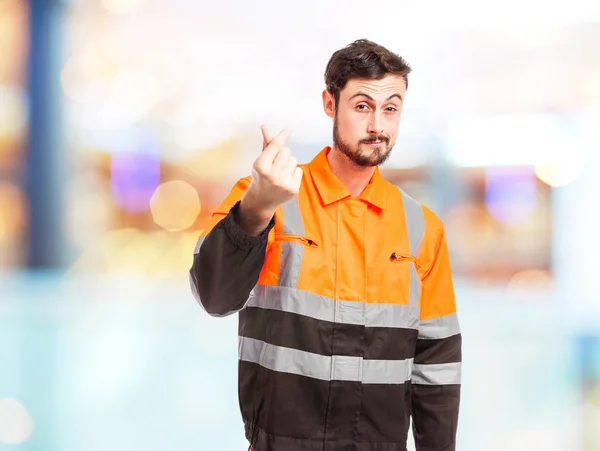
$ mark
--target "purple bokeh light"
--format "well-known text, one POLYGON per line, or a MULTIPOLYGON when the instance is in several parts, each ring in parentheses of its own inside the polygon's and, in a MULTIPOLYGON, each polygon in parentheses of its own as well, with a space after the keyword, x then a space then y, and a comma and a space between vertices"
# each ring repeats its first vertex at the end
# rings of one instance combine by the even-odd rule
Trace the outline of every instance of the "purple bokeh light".
POLYGON ((536 180, 534 168, 530 167, 494 167, 486 169, 486 202, 488 210, 493 217, 503 223, 509 225, 515 225, 527 219, 533 212, 537 206, 537 201, 536 180))
POLYGON ((158 146, 147 136, 137 138, 137 145, 133 146, 112 154, 111 165, 111 191, 116 204, 130 213, 140 213, 149 209, 151 197, 160 183, 161 169, 160 171, 161 161, 158 146))

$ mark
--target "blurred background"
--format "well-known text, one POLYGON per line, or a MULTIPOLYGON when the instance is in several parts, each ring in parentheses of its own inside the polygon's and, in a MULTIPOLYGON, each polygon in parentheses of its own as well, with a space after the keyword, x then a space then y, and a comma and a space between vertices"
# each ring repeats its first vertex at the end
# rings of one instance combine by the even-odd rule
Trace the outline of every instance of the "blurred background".
POLYGON ((217 320, 204 313, 190 294, 187 275, 196 241, 211 214, 237 179, 248 174, 262 143, 259 124, 293 129, 290 147, 303 163, 331 143, 331 122, 321 110, 324 67, 333 52, 357 38, 369 38, 404 56, 413 67, 398 142, 382 173, 433 210, 446 222, 464 339, 463 391, 458 451, 600 451, 600 256, 600 3, 580 0, 559 3, 540 0, 456 1, 357 0, 292 2, 228 0, 217 2, 182 0, 0 0, 0 451, 247 450, 237 399, 237 316, 217 320))

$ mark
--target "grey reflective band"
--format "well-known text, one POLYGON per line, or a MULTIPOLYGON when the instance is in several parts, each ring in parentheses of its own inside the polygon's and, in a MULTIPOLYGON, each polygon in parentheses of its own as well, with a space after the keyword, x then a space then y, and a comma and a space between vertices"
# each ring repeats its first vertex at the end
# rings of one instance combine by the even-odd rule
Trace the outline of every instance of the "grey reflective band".
MULTIPOLYGON (((293 288, 297 287, 302 259, 304 250, 304 246, 300 243, 289 241, 281 241, 281 253, 279 279, 279 285, 293 288)), ((283 233, 302 236, 306 235, 301 212, 300 210, 298 196, 296 196, 282 205, 283 217, 283 233)))
POLYGON ((410 245, 410 251, 414 258, 418 256, 425 229, 425 220, 422 205, 399 188, 402 196, 403 203, 406 223, 410 245))
POLYGON ((421 281, 416 271, 414 262, 410 267, 409 294, 409 306, 412 314, 418 322, 420 315, 420 305, 419 305, 421 293, 421 281))
POLYGON ((274 345, 250 338, 244 337, 239 337, 238 350, 240 360, 258 364, 270 370, 298 375, 326 381, 336 380, 341 381, 361 382, 365 384, 402 384, 409 380, 413 363, 413 359, 401 360, 366 360, 360 357, 340 356, 326 356, 274 345))
MULTIPOLYGON (((405 219, 411 255, 417 259, 425 231, 425 220, 423 210, 421 204, 405 193, 402 189, 398 188, 402 196, 405 219)), ((413 316, 416 316, 417 321, 420 316, 420 310, 421 282, 416 270, 414 262, 410 267, 409 296, 409 304, 413 310, 413 316)))
POLYGON ((413 366, 412 379, 412 384, 431 385, 448 385, 455 384, 457 385, 461 383, 461 365, 460 361, 455 363, 435 364, 416 364, 413 366))
POLYGON ((346 324, 363 325, 367 327, 384 327, 417 329, 419 315, 410 304, 387 304, 367 303, 356 301, 337 300, 302 290, 286 287, 257 284, 252 292, 246 306, 277 310, 305 316, 319 320, 346 324))
POLYGON ((283 213, 284 222, 283 233, 305 236, 305 230, 301 211, 300 210, 298 196, 295 197, 281 205, 283 213))
POLYGON ((419 333, 418 339, 444 339, 456 335, 460 333, 460 328, 457 313, 452 314, 420 322, 419 333))

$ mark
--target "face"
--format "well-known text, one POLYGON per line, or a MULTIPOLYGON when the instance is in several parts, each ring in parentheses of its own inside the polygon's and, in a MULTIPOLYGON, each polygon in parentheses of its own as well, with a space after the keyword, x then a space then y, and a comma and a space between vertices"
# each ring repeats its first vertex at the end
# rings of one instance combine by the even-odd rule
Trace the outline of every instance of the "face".
POLYGON ((401 113, 406 91, 406 84, 401 76, 389 75, 379 80, 359 79, 350 79, 341 92, 337 108, 333 95, 326 90, 323 93, 324 108, 327 114, 334 119, 334 130, 333 134, 334 146, 356 164, 365 167, 370 167, 380 165, 388 158, 396 140, 401 113))

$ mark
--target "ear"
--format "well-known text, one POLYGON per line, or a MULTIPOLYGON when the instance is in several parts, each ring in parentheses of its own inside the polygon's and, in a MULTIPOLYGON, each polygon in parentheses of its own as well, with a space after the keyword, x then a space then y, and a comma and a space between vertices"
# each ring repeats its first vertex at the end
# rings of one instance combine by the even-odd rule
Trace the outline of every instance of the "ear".
POLYGON ((322 92, 323 106, 325 112, 329 117, 333 118, 335 115, 335 100, 333 95, 326 89, 322 92))

